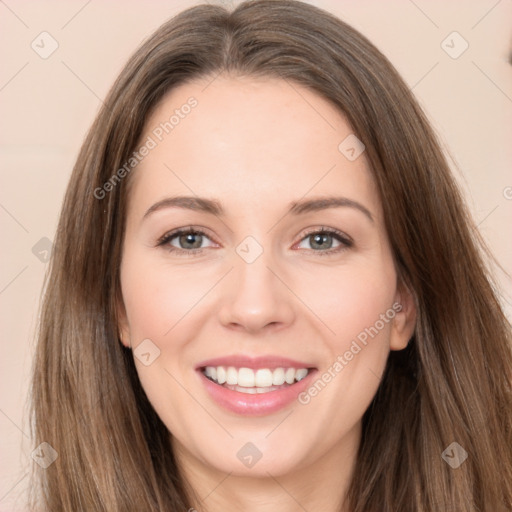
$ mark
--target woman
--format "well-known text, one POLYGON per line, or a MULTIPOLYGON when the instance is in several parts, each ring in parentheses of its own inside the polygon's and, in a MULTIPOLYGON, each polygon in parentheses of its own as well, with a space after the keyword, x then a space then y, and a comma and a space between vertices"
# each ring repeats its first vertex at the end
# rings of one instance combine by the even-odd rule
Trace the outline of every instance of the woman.
POLYGON ((36 476, 41 485, 37 505, 51 511, 204 510, 447 511, 504 511, 512 508, 511 334, 482 260, 478 238, 432 130, 406 85, 383 55, 358 32, 322 10, 293 0, 259 0, 242 4, 232 12, 208 4, 189 9, 160 27, 129 61, 113 87, 82 148, 64 201, 43 308, 33 385, 35 439, 54 454, 36 476))

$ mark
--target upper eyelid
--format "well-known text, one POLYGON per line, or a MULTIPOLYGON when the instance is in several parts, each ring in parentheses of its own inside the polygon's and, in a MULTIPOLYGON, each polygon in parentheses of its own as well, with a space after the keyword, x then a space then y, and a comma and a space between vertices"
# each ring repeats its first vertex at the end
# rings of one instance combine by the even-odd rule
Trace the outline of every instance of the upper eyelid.
POLYGON ((353 242, 353 239, 346 233, 340 230, 333 228, 326 227, 322 226, 321 228, 316 228, 306 229, 302 236, 301 240, 310 235, 316 233, 325 233, 338 236, 347 239, 347 241, 353 242))
POLYGON ((193 226, 186 226, 181 228, 177 228, 173 230, 168 231, 158 238, 158 242, 167 239, 173 238, 178 235, 185 234, 190 232, 193 233, 197 233, 206 236, 214 241, 214 237, 210 234, 206 228, 201 228, 193 226))

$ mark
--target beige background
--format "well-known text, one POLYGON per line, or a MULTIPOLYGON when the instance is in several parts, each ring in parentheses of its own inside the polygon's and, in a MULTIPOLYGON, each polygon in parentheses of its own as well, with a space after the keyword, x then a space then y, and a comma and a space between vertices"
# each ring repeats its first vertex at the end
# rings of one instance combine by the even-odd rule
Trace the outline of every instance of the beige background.
MULTIPOLYGON (((32 460, 25 406, 40 292, 46 265, 40 258, 44 258, 44 237, 52 240, 65 187, 82 140, 112 82, 135 47, 165 20, 177 12, 198 2, 180 0, 145 3, 138 1, 120 2, 93 0, 47 2, 0 0, 0 46, 3 50, 0 71, 0 160, 1 164, 0 225, 3 246, 0 270, 1 346, 0 377, 1 386, 0 405, 0 511, 21 510, 28 482, 27 473, 32 460), (32 41, 49 50, 50 40, 40 41, 44 30, 58 42, 58 49, 45 60, 31 48, 32 41), (31 250, 37 243, 39 248, 39 258, 31 250)), ((512 159, 512 65, 508 62, 512 44, 512 0, 451 1, 399 0, 390 2, 317 0, 312 3, 332 11, 364 33, 387 55, 413 89, 454 159, 453 166, 481 231, 501 264, 509 274, 512 269, 512 177, 510 172, 512 159), (455 30, 470 46, 455 60, 444 51, 441 43, 455 30)), ((505 307, 511 318, 511 280, 499 269, 496 274, 502 287, 505 307)), ((452 34, 444 44, 451 53, 460 51, 465 42, 452 34)))

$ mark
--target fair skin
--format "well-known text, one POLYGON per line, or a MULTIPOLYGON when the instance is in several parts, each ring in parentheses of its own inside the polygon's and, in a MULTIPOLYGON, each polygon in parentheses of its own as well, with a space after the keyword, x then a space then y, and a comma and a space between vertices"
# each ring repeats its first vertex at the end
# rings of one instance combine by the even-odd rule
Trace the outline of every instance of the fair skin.
POLYGON ((193 504, 197 510, 288 512, 300 510, 340 511, 353 469, 361 433, 361 419, 376 392, 390 351, 404 349, 413 333, 416 313, 410 294, 400 286, 383 220, 381 204, 364 154, 350 162, 337 147, 352 131, 342 114, 324 99, 301 86, 274 79, 221 76, 182 85, 166 95, 148 120, 142 142, 192 96, 199 102, 145 157, 132 174, 121 269, 121 341, 134 349, 147 338, 160 350, 160 356, 147 366, 135 357, 138 374, 147 396, 172 435, 172 444, 184 476, 200 499, 193 504), (377 325, 379 331, 352 357, 345 357, 342 369, 306 404, 296 399, 275 411, 261 414, 244 414, 227 409, 207 392, 198 364, 209 359, 233 355, 283 357, 309 363, 311 385, 348 352, 364 329, 377 325), (223 207, 223 215, 164 204, 145 215, 154 204, 177 195, 214 199, 223 207), (346 197, 353 203, 297 214, 287 213, 290 203, 328 196, 346 197), (247 443, 254 445, 262 457, 250 468, 236 454, 247 443), (157 244, 174 229, 192 227, 206 233, 191 240, 179 235, 157 244), (236 249, 250 235, 259 245, 244 246, 246 251, 264 251, 249 264, 236 249), (327 234, 322 245, 314 234, 334 229, 342 233, 343 239, 327 234), (387 321, 375 324, 388 311, 387 321), (401 311, 391 309, 399 302, 401 311))

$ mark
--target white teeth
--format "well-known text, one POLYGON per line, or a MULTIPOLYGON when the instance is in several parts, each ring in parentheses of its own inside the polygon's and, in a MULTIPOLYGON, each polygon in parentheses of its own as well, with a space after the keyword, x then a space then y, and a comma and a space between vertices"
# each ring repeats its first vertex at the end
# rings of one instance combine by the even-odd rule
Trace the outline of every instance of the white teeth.
MULTIPOLYGON (((220 366, 216 368, 217 374, 217 380, 218 384, 224 384, 226 381, 226 371, 224 367, 220 366)), ((206 367, 209 368, 213 368, 211 367, 206 367)))
POLYGON ((259 388, 268 387, 272 386, 273 380, 273 375, 271 369, 257 369, 255 377, 255 386, 259 388))
POLYGON ((255 375, 253 370, 249 368, 240 368, 238 372, 237 381, 237 385, 244 387, 251 388, 255 386, 255 375))
POLYGON ((255 370, 243 367, 241 368, 219 366, 215 367, 209 366, 204 369, 203 373, 211 380, 220 384, 224 384, 229 387, 243 388, 243 392, 251 393, 264 393, 276 389, 275 386, 281 386, 286 383, 290 385, 301 380, 307 376, 309 370, 305 368, 298 369, 292 368, 277 368, 273 370, 267 368, 263 368, 255 370))
POLYGON ((215 367, 207 367, 205 371, 205 375, 212 378, 212 380, 217 380, 217 368, 215 367))
POLYGON ((296 371, 296 373, 295 377, 297 381, 299 381, 306 377, 308 370, 306 369, 300 369, 296 371))
POLYGON ((275 385, 280 385, 284 384, 285 380, 285 372, 283 368, 278 368, 273 371, 273 377, 272 384, 275 385))
POLYGON ((288 368, 285 373, 285 379, 286 383, 291 384, 294 382, 295 378, 295 374, 296 372, 294 368, 288 368))
POLYGON ((248 394, 262 394, 279 389, 281 388, 279 386, 265 387, 261 388, 257 387, 246 387, 248 388, 238 386, 230 385, 225 385, 226 388, 236 391, 248 394))
POLYGON ((233 367, 228 367, 226 373, 226 383, 229 385, 234 385, 238 384, 238 374, 237 370, 233 367))

